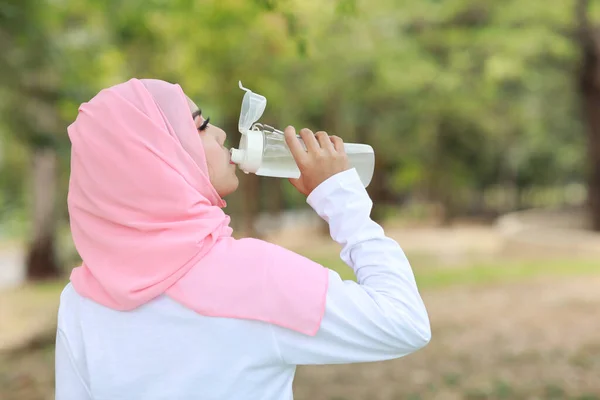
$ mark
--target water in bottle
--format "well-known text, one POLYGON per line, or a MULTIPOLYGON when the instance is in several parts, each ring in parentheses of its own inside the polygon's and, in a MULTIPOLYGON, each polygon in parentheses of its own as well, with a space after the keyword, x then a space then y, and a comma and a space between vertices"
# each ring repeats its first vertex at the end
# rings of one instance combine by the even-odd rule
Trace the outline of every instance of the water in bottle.
MULTIPOLYGON (((301 174, 285 141, 283 132, 267 125, 257 123, 266 108, 266 98, 243 87, 240 81, 240 88, 246 91, 242 104, 238 128, 242 136, 238 149, 231 149, 231 159, 246 173, 252 173, 262 176, 285 178, 298 178, 301 174)), ((344 147, 348 156, 350 167, 356 169, 364 186, 368 186, 372 178, 374 170, 374 152, 371 146, 365 144, 349 143, 344 143, 344 147)), ((302 145, 306 148, 301 138, 302 145)))

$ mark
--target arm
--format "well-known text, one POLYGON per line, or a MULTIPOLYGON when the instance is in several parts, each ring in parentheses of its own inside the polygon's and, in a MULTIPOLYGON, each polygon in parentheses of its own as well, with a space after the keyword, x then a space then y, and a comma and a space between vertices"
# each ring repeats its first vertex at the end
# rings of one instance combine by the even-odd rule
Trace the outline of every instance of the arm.
POLYGON ((419 293, 408 261, 399 245, 393 240, 385 236, 383 229, 370 218, 372 203, 355 170, 349 170, 338 174, 321 183, 306 200, 329 225, 332 238, 343 246, 341 257, 355 272, 358 282, 342 281, 337 273, 330 270, 326 309, 319 332, 312 337, 272 325, 274 337, 284 362, 291 364, 326 364, 377 361, 401 357, 420 349, 428 343, 431 335, 428 315, 419 293))
POLYGON ((67 400, 71 399, 84 400, 91 400, 91 396, 76 367, 66 338, 60 328, 57 332, 55 360, 55 400, 67 400))

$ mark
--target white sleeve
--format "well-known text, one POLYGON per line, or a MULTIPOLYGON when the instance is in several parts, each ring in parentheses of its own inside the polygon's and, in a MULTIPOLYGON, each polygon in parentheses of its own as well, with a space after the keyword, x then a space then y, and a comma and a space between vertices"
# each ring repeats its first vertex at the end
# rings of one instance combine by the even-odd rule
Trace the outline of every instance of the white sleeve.
POLYGON ((66 338, 60 328, 57 332, 55 359, 55 400, 70 400, 74 399, 81 400, 92 400, 91 396, 82 378, 77 369, 74 361, 66 338))
POLYGON ((429 342, 431 335, 428 315, 420 295, 409 263, 400 246, 393 240, 385 236, 383 228, 370 219, 372 202, 362 184, 357 172, 353 169, 333 176, 324 182, 311 193, 307 201, 329 225, 332 238, 343 246, 340 256, 344 262, 354 269, 358 282, 342 281, 337 273, 330 270, 325 313, 318 333, 313 337, 272 325, 274 337, 284 363, 292 364, 328 364, 378 361, 401 357, 422 348, 429 342))

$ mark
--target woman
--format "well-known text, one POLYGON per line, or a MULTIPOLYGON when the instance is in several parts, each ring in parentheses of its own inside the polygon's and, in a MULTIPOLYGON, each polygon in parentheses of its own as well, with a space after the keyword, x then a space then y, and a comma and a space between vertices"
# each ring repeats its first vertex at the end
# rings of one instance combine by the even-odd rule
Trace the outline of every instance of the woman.
POLYGON ((303 257, 272 244, 253 239, 233 240, 223 198, 235 191, 239 183, 224 144, 226 133, 211 123, 177 85, 161 81, 134 79, 102 91, 79 109, 78 117, 68 130, 72 144, 71 173, 68 202, 73 240, 84 264, 72 271, 71 280, 61 295, 56 350, 56 399, 100 400, 207 399, 291 399, 295 365, 364 362, 398 358, 424 347, 430 339, 429 320, 408 262, 401 248, 369 216, 372 204, 355 170, 349 168, 341 139, 321 132, 300 131, 308 150, 303 150, 292 126, 285 129, 286 140, 301 170, 301 179, 291 181, 317 213, 329 223, 332 238, 343 246, 341 257, 355 271, 358 283, 341 280, 338 274, 303 257))

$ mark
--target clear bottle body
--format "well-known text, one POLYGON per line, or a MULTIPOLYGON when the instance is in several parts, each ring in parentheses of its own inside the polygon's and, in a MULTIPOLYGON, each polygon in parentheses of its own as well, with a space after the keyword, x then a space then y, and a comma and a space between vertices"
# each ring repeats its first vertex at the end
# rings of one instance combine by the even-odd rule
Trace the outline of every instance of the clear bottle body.
MULTIPOLYGON (((260 167, 256 172, 257 175, 284 178, 297 178, 301 175, 299 169, 286 143, 283 135, 277 131, 273 132, 267 130, 263 130, 263 148, 262 161, 260 167)), ((365 187, 370 183, 374 170, 374 153, 372 147, 364 144, 345 143, 344 147, 349 160, 350 167, 356 169, 365 187)), ((302 146, 306 149, 304 142, 299 138, 302 146)))

